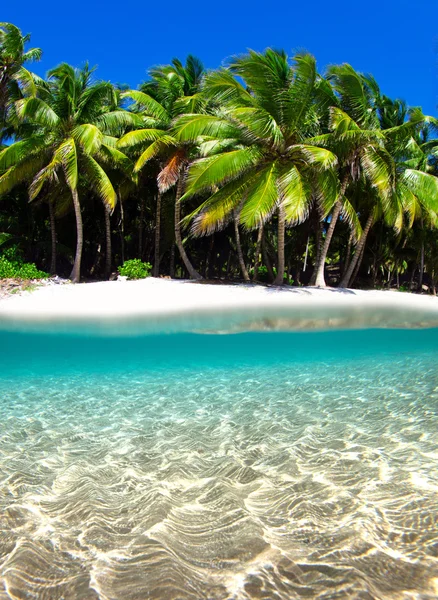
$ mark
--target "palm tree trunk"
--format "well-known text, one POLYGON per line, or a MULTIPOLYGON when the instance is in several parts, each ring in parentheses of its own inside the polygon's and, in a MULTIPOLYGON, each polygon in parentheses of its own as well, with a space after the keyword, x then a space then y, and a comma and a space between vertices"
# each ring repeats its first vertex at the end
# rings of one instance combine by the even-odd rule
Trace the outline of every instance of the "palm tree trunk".
POLYGON ((191 279, 201 280, 202 276, 195 270, 191 263, 183 246, 181 235, 180 223, 181 219, 181 207, 180 200, 183 194, 186 173, 186 169, 183 169, 178 180, 175 203, 175 239, 180 255, 189 274, 191 279))
MULTIPOLYGON (((310 235, 309 233, 307 240, 305 254, 303 266, 303 273, 306 271, 307 267, 308 258, 309 250, 310 235)), ((289 275, 290 267, 290 263, 288 266, 288 277, 289 275)))
POLYGON ((437 294, 437 289, 436 291, 437 285, 437 278, 436 274, 435 269, 432 269, 431 277, 431 281, 432 293, 435 297, 437 294))
POLYGON ((346 272, 349 266, 351 259, 351 253, 353 237, 353 233, 351 231, 350 233, 347 244, 346 254, 344 268, 343 266, 341 278, 346 272))
POLYGON ((262 253, 263 259, 267 269, 271 282, 273 282, 275 278, 274 272, 272 266, 267 247, 265 238, 265 234, 263 232, 262 239, 262 253))
POLYGON ((349 175, 345 175, 344 179, 343 179, 338 199, 334 207, 329 226, 323 246, 319 256, 319 260, 315 265, 314 275, 312 277, 310 284, 319 287, 326 287, 324 275, 324 270, 326 259, 336 224, 342 209, 342 201, 349 183, 349 175))
POLYGON ((211 263, 211 258, 213 253, 214 245, 214 232, 210 237, 210 241, 207 254, 206 255, 204 274, 205 279, 209 278, 210 267, 211 263))
POLYGON ((363 260, 365 247, 365 243, 362 248, 360 256, 359 256, 350 281, 349 284, 351 286, 353 285, 356 279, 363 260))
MULTIPOLYGON (((317 266, 320 265, 321 255, 324 242, 323 234, 324 224, 323 219, 323 215, 318 214, 318 220, 316 224, 315 238, 316 246, 316 250, 315 263, 313 271, 309 281, 309 285, 314 286, 316 282, 317 274, 317 266)), ((318 213, 320 212, 318 209, 318 213)))
POLYGON ((228 279, 229 279, 229 272, 230 274, 232 256, 233 256, 232 250, 230 250, 228 255, 226 271, 225 278, 228 279))
POLYGON ((424 244, 423 218, 421 219, 421 243, 420 258, 419 275, 418 290, 421 294, 422 290, 424 273, 424 255, 425 251, 424 244))
POLYGON ((263 224, 259 225, 258 234, 256 245, 255 253, 254 266, 253 280, 255 283, 258 279, 258 273, 260 262, 260 257, 263 235, 263 224))
POLYGON ((175 244, 172 242, 170 254, 169 274, 170 278, 175 278, 175 244))
POLYGON ((124 230, 125 232, 124 225, 124 212, 123 203, 120 196, 119 195, 120 200, 119 205, 120 203, 120 226, 121 248, 121 255, 122 265, 124 264, 125 260, 125 241, 124 230))
POLYGON ((72 192, 72 196, 75 214, 76 221, 77 239, 76 251, 74 263, 70 278, 73 283, 79 283, 80 279, 81 263, 83 243, 83 226, 81 212, 81 208, 78 193, 75 188, 72 192))
POLYGON ((110 214, 108 209, 104 204, 105 222, 106 249, 105 256, 105 269, 104 274, 106 279, 110 279, 109 278, 111 271, 112 256, 111 241, 111 229, 110 214))
POLYGON ((49 201, 49 214, 50 220, 51 242, 51 255, 50 274, 54 275, 56 273, 57 251, 56 228, 54 208, 52 201, 49 201))
POLYGON ((142 259, 143 251, 143 238, 144 224, 145 202, 143 195, 142 194, 140 201, 140 214, 138 232, 139 237, 138 242, 138 254, 140 259, 142 259))
POLYGON ((356 251, 338 287, 344 288, 348 287, 354 270, 360 258, 366 242, 367 236, 372 226, 374 221, 374 216, 372 212, 369 216, 364 229, 361 237, 356 247, 356 251))
POLYGON ((280 203, 278 214, 278 234, 277 251, 278 255, 277 262, 277 275, 274 281, 274 285, 283 285, 284 276, 285 260, 285 211, 284 206, 280 203))
POLYGON ((236 248, 240 267, 244 281, 250 281, 250 279, 245 263, 242 249, 241 244, 239 228, 239 211, 235 211, 234 218, 235 239, 236 243, 236 248))
POLYGON ((414 282, 415 275, 417 267, 417 264, 415 263, 413 268, 411 272, 411 274, 409 286, 409 291, 412 291, 414 282))
POLYGON ((336 224, 342 208, 342 204, 341 201, 337 201, 334 208, 331 218, 330 223, 322 249, 319 256, 319 262, 315 266, 315 275, 310 284, 319 287, 326 287, 324 272, 326 259, 336 224))
POLYGON ((159 276, 160 256, 160 239, 161 217, 161 211, 162 197, 160 192, 158 191, 157 197, 156 212, 155 240, 154 264, 153 273, 154 278, 159 276))

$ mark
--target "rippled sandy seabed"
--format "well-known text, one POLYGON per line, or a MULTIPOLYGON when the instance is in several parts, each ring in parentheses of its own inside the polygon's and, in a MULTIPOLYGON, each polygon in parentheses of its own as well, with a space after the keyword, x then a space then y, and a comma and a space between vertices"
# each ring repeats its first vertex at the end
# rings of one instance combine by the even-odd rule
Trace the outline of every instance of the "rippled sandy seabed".
POLYGON ((259 334, 221 337, 218 351, 209 355, 215 343, 209 336, 157 338, 134 342, 60 340, 58 354, 55 340, 41 337, 29 347, 27 337, 2 337, 3 369, 0 380, 0 598, 83 599, 295 599, 434 599, 438 597, 438 350, 437 333, 405 332, 385 346, 385 332, 352 332, 348 334, 259 334), (373 339, 369 351, 357 356, 354 348, 364 348, 373 339), (175 361, 163 360, 173 349, 175 361), (324 347, 344 350, 324 353, 324 347))

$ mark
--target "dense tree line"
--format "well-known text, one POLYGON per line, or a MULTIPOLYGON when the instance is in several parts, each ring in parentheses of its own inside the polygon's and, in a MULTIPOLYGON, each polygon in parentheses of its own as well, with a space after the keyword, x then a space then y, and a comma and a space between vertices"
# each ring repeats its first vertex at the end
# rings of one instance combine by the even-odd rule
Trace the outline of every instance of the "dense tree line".
POLYGON ((135 91, 97 80, 93 69, 60 64, 42 79, 28 69, 41 55, 40 49, 25 49, 30 39, 12 24, 1 23, 0 28, 0 253, 15 251, 49 272, 69 276, 72 280, 106 278, 129 258, 139 258, 152 264, 154 276, 256 280, 285 284, 389 286, 436 290, 438 278, 438 140, 434 139, 437 120, 382 94, 376 81, 345 64, 329 68, 324 75, 318 73, 314 56, 303 52, 290 58, 282 51, 249 52, 230 61, 226 67, 207 72, 196 57, 149 69, 147 80, 135 91))

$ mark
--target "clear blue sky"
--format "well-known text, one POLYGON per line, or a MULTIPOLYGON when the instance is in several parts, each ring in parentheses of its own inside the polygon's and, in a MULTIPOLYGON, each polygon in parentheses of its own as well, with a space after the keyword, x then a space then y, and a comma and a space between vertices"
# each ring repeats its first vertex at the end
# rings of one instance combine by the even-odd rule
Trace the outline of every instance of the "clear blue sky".
POLYGON ((218 67, 229 55, 243 52, 248 48, 262 50, 267 47, 283 48, 289 53, 304 49, 316 55, 320 72, 329 64, 348 62, 358 70, 373 74, 386 95, 403 98, 411 105, 421 105, 427 114, 438 115, 438 31, 434 28, 438 20, 438 2, 434 0, 370 0, 359 2, 348 0, 281 0, 276 2, 237 0, 178 2, 174 0, 127 2, 94 0, 70 2, 24 0, 6 3, 1 9, 0 20, 12 22, 32 35, 32 45, 41 47, 44 52, 43 61, 33 69, 41 75, 63 60, 79 67, 86 61, 98 66, 97 76, 118 83, 126 83, 133 87, 145 79, 147 67, 168 62, 174 57, 182 59, 189 53, 197 55, 208 68, 218 67))

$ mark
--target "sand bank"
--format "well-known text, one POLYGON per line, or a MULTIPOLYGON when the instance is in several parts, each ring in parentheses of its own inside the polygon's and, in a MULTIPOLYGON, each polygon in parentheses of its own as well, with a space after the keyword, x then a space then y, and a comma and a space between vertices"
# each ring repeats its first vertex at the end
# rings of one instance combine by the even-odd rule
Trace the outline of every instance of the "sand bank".
POLYGON ((262 330, 288 330, 379 327, 438 327, 438 298, 391 291, 369 291, 342 289, 282 288, 247 284, 225 285, 151 278, 138 281, 121 281, 43 286, 33 291, 0 300, 0 331, 38 331, 88 333, 107 335, 132 335, 168 331, 232 332, 262 330))

